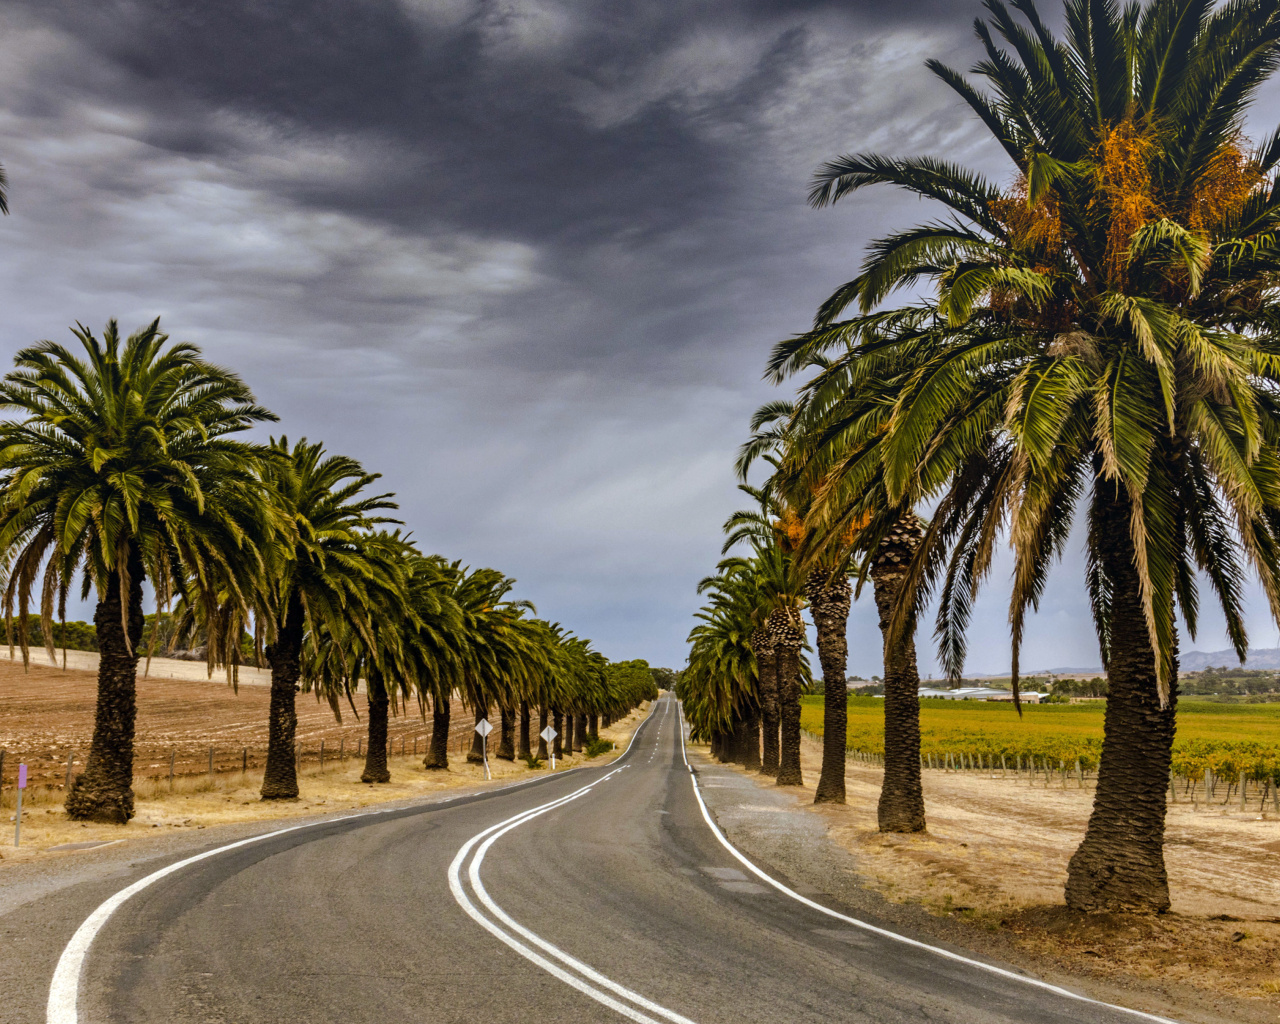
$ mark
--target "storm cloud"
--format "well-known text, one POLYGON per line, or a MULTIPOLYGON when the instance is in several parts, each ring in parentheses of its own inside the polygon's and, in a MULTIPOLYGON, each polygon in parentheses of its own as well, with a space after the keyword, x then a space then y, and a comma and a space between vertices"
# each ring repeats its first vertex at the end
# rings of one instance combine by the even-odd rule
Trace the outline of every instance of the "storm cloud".
MULTIPOLYGON (((942 152, 1005 176, 1007 171, 955 98, 921 66, 932 55, 966 68, 976 57, 972 2, 857 3, 663 0, 310 0, 218 3, 33 1, 0 7, 0 159, 9 174, 12 215, 0 223, 1 344, 6 356, 36 338, 59 337, 74 320, 98 327, 111 315, 130 328, 161 314, 164 327, 244 374, 290 436, 318 438, 383 473, 422 547, 510 572, 542 614, 594 639, 607 656, 681 664, 698 579, 715 565, 722 521, 739 504, 731 464, 751 411, 774 393, 759 378, 769 346, 806 326, 818 301, 855 270, 868 239, 927 210, 888 191, 824 212, 805 206, 806 180, 819 162, 842 151, 942 152)), ((1024 666, 1097 663, 1076 561, 1065 565, 1031 636, 1024 666)), ((1008 661, 999 593, 983 601, 975 627, 975 670, 1000 670, 1008 661)), ((851 671, 880 671, 874 613, 864 599, 851 624, 851 671)))

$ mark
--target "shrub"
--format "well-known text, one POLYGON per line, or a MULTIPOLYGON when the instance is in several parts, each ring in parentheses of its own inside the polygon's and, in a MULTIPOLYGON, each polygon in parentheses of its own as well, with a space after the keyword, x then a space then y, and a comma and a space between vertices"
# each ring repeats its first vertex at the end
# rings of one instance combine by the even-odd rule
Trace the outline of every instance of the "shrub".
POLYGON ((589 741, 586 745, 584 751, 586 757, 593 758, 599 755, 613 750, 615 745, 612 741, 601 739, 595 739, 589 741))

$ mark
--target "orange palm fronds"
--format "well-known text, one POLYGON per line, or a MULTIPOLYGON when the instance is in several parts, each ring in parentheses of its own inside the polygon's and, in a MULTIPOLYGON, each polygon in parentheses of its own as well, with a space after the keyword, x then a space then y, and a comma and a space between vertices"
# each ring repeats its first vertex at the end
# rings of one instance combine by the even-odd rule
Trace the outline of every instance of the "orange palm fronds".
POLYGON ((1109 220, 1104 270, 1113 286, 1123 282, 1131 237, 1145 224, 1161 216, 1162 212, 1154 193, 1151 160, 1155 142, 1151 131, 1142 128, 1130 117, 1119 122, 1106 132, 1094 150, 1093 159, 1096 194, 1093 204, 1104 203, 1109 220))

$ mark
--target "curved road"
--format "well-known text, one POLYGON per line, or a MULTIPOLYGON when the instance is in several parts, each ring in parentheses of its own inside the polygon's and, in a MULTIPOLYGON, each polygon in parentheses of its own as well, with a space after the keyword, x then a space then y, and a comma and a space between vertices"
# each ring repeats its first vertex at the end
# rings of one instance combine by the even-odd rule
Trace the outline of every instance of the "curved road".
POLYGON ((893 935, 797 896, 755 871, 724 842, 706 813, 684 751, 679 705, 668 696, 659 701, 620 760, 474 798, 295 827, 176 862, 154 879, 125 877, 106 890, 116 894, 87 920, 62 952, 49 997, 47 1024, 267 1024, 393 1024, 421 1022, 508 1024, 630 1020, 663 1024, 829 1024, 833 1021, 1068 1024, 1160 1019, 1076 998, 1018 973, 893 935))

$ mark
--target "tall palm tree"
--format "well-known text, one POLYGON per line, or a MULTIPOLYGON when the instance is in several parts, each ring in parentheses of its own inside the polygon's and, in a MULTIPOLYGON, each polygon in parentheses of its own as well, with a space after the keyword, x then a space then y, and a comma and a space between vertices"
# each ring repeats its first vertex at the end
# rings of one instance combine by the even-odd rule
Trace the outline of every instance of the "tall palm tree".
MULTIPOLYGON (((744 534, 754 549, 753 556, 725 558, 718 566, 718 575, 702 581, 699 590, 738 590, 754 599, 753 622, 764 634, 760 639, 751 633, 751 640, 772 654, 771 677, 776 678, 780 737, 777 785, 801 785, 803 781, 800 762, 800 694, 809 676, 807 663, 802 653, 806 644, 801 612, 805 604, 803 579, 797 571, 795 561, 775 539, 744 534)), ((769 727, 766 721, 766 746, 769 727)))
MULTIPOLYGON (((806 571, 815 619, 845 613, 842 594, 820 584, 837 565, 843 576, 852 560, 860 580, 872 579, 883 643, 885 753, 877 823, 883 832, 917 832, 926 829, 920 756, 918 683, 913 616, 899 613, 907 570, 919 542, 920 524, 911 507, 920 497, 916 490, 892 500, 884 487, 880 451, 904 374, 891 362, 886 363, 858 349, 831 360, 813 350, 843 338, 841 324, 833 330, 823 327, 776 347, 767 374, 779 383, 802 357, 821 371, 803 385, 797 402, 767 405, 756 417, 756 433, 743 449, 740 465, 772 443, 780 453, 771 486, 783 494, 798 495, 792 528, 800 571, 806 571)), ((844 730, 848 697, 841 691, 838 701, 827 691, 823 765, 831 764, 831 797, 843 793, 844 730)))
POLYGON ((754 462, 763 457, 776 471, 763 489, 750 491, 758 500, 762 510, 738 512, 726 525, 732 543, 750 536, 766 540, 772 533, 791 555, 807 548, 808 557, 795 560, 804 580, 804 592, 815 627, 819 660, 823 672, 824 718, 822 767, 815 793, 815 803, 845 803, 845 770, 847 758, 847 629, 853 594, 849 578, 849 545, 846 535, 836 534, 826 543, 820 542, 824 537, 806 518, 814 493, 802 475, 782 471, 785 464, 803 461, 798 450, 806 439, 788 428, 798 415, 794 403, 773 401, 757 411, 752 420, 752 437, 742 446, 736 467, 743 482, 754 462))
POLYGON ((263 457, 261 447, 228 436, 273 418, 237 376, 204 360, 196 346, 170 343, 156 320, 122 342, 114 319, 100 340, 80 324, 74 331, 80 351, 46 340, 16 354, 17 368, 0 382, 0 406, 17 416, 0 423, 0 549, 10 566, 5 586, 5 615, 11 618, 15 595, 19 605, 18 638, 27 659, 26 611, 43 566, 41 613, 44 636, 51 639, 55 603, 64 618, 67 592, 82 569, 84 597, 96 590, 95 624, 100 653, 95 724, 87 765, 66 796, 70 817, 124 824, 135 814, 132 781, 137 665, 143 626, 142 584, 148 580, 158 594, 200 600, 227 587, 235 602, 245 604, 244 582, 260 571, 259 543, 277 526, 253 470, 263 457))
POLYGON ((849 156, 832 161, 817 174, 811 199, 825 205, 875 183, 890 183, 945 204, 953 219, 905 230, 875 243, 860 275, 837 291, 818 314, 822 334, 901 366, 904 376, 879 453, 890 500, 921 492, 942 498, 910 567, 899 619, 939 581, 944 660, 959 663, 971 599, 989 568, 994 542, 1007 523, 1016 561, 1011 602, 1015 686, 1025 615, 1037 602, 1079 504, 1087 504, 1088 588, 1110 690, 1097 794, 1085 837, 1069 864, 1066 900, 1076 910, 1162 911, 1170 905, 1162 841, 1177 692, 1177 612, 1194 637, 1198 610, 1197 569, 1209 580, 1225 612, 1229 635, 1242 658, 1247 644, 1240 603, 1244 563, 1252 565, 1280 621, 1280 411, 1275 400, 1280 352, 1276 339, 1280 132, 1250 153, 1242 134, 1244 108, 1280 60, 1280 6, 1256 0, 1216 6, 1209 0, 1159 0, 1123 9, 1102 0, 1067 2, 1064 39, 1052 35, 1029 0, 987 2, 990 19, 976 25, 987 59, 975 69, 994 89, 986 95, 955 71, 935 62, 929 66, 969 104, 1012 161, 1018 179, 1008 190, 940 159, 849 156), (911 308, 871 312, 895 290, 933 279, 938 293, 911 308), (837 321, 852 304, 859 315, 837 321))
POLYGON ((263 477, 275 506, 293 527, 292 536, 282 537, 267 548, 267 582, 258 596, 258 620, 267 628, 266 658, 271 668, 268 752, 261 795, 264 800, 297 798, 298 792, 295 752, 296 718, 295 696, 300 684, 305 637, 319 638, 323 630, 334 636, 350 632, 369 650, 376 650, 374 608, 405 602, 405 579, 383 549, 368 543, 369 532, 381 524, 395 521, 376 514, 396 507, 389 494, 363 495, 363 491, 380 476, 365 472, 355 459, 327 454, 321 444, 301 440, 291 447, 285 436, 270 442, 275 458, 263 464, 263 477))

